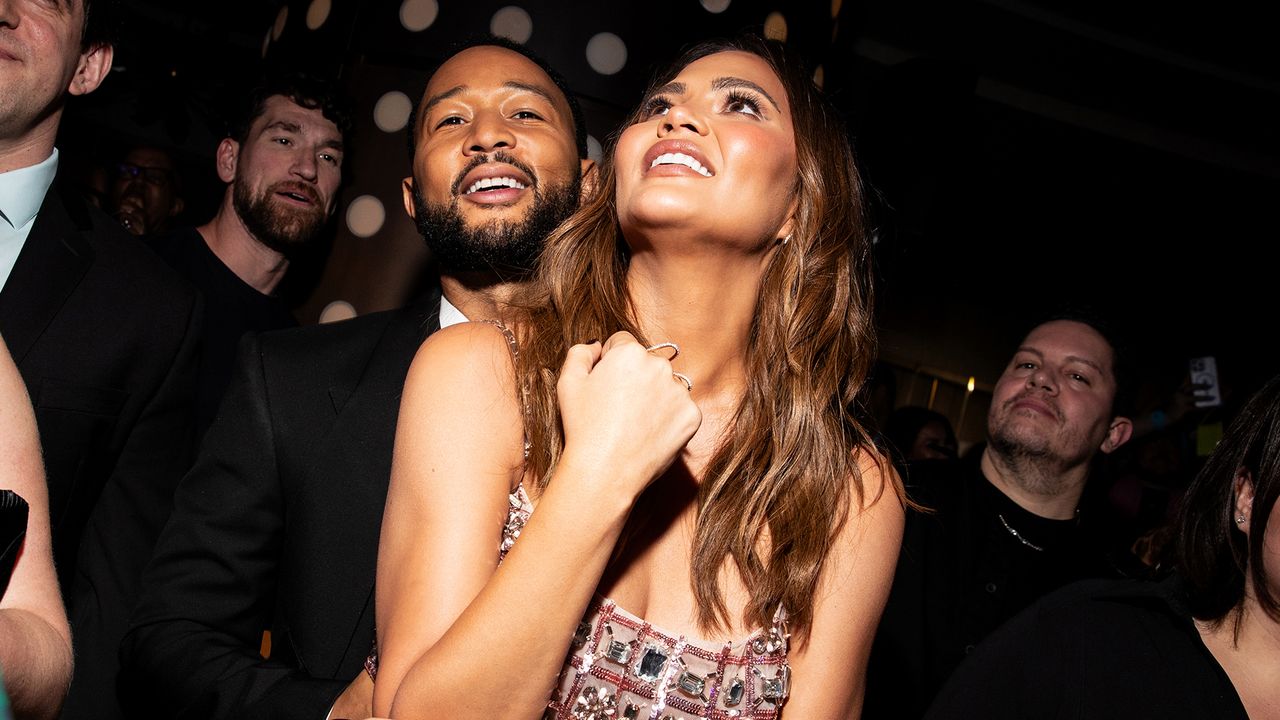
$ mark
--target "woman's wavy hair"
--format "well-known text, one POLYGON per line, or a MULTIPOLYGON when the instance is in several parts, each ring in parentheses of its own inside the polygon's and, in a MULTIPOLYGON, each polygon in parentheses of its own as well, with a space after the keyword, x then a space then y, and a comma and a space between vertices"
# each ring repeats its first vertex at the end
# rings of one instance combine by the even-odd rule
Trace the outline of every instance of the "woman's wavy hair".
MULTIPOLYGON (((698 513, 692 553, 692 582, 702 628, 720 628, 731 624, 718 578, 725 556, 731 556, 751 597, 742 619, 751 627, 767 627, 779 606, 786 608, 792 632, 803 638, 808 632, 821 571, 836 534, 848 518, 852 500, 865 501, 856 448, 873 449, 871 438, 850 412, 875 355, 869 249, 864 223, 863 191, 845 128, 800 63, 778 43, 746 37, 698 44, 658 75, 646 93, 646 100, 693 61, 723 51, 743 51, 766 61, 785 87, 794 126, 798 171, 788 188, 797 200, 790 241, 777 249, 764 272, 747 347, 749 380, 731 425, 709 463, 698 489, 698 513)), ((610 140, 596 192, 547 242, 526 308, 517 370, 525 385, 530 467, 538 490, 546 487, 564 445, 555 393, 558 371, 569 345, 625 330, 642 338, 628 295, 626 278, 630 254, 618 224, 613 156, 617 133, 610 140)), ((640 121, 643 102, 622 128, 640 121)))
POLYGON ((1251 578, 1255 596, 1261 609, 1272 618, 1280 621, 1280 599, 1272 592, 1264 561, 1264 538, 1272 510, 1280 496, 1280 376, 1276 376, 1248 400, 1184 495, 1178 522, 1178 569, 1187 582, 1193 615, 1203 620, 1223 621, 1229 613, 1236 611, 1236 634, 1240 631, 1246 575, 1251 578), (1255 490, 1250 513, 1250 533, 1246 536, 1235 523, 1235 480, 1241 470, 1248 470, 1255 490))

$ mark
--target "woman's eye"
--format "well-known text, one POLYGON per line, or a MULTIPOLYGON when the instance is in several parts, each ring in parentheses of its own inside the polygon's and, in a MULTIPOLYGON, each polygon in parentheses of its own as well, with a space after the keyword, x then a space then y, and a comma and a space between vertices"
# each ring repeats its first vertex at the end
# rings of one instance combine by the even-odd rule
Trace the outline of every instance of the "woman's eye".
POLYGON ((644 107, 643 116, 647 118, 661 115, 665 115, 672 105, 665 97, 658 96, 649 100, 644 107))
POLYGON ((749 95, 740 93, 733 93, 726 99, 725 112, 746 114, 758 117, 762 117, 761 107, 759 101, 755 98, 749 95))

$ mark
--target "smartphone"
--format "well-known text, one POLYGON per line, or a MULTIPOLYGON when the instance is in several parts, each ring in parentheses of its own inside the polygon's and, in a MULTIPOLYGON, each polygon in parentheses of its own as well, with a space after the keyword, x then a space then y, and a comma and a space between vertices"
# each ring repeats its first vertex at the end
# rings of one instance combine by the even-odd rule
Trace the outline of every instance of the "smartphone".
POLYGON ((1194 387, 1195 406, 1203 408, 1208 407, 1217 407, 1221 405, 1220 389, 1215 357, 1211 356, 1192 358, 1189 363, 1190 379, 1194 387))

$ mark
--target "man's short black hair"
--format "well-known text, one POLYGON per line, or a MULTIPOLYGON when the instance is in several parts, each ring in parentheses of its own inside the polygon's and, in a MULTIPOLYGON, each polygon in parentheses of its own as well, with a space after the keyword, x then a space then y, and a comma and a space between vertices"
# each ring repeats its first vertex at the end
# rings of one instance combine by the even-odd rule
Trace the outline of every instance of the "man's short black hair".
MULTIPOLYGON (((563 77, 543 59, 523 45, 512 41, 507 38, 490 34, 482 34, 469 37, 450 47, 441 61, 432 72, 432 75, 447 61, 463 51, 474 47, 493 46, 509 50, 526 58, 543 70, 563 95, 569 108, 573 125, 576 148, 580 158, 586 158, 588 154, 586 121, 579 102, 563 77)), ((425 90, 425 83, 424 89, 415 103, 410 117, 408 139, 410 152, 416 152, 418 123, 418 112, 425 90)))
POLYGON ((324 117, 334 123, 345 141, 351 128, 351 113, 348 101, 338 90, 333 82, 303 73, 292 72, 280 74, 269 74, 262 77, 239 104, 237 111, 229 120, 226 135, 243 145, 248 139, 249 131, 254 121, 264 113, 267 100, 274 96, 282 96, 305 109, 319 109, 324 117))

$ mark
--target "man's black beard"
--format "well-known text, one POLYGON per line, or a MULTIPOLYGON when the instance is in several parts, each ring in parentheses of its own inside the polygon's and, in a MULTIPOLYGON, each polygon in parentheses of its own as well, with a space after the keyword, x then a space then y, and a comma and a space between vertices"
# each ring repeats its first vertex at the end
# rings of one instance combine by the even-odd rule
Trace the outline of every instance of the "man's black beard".
POLYGON ((472 229, 466 228, 459 206, 459 195, 455 192, 449 205, 430 205, 424 199, 416 182, 413 197, 417 228, 441 266, 453 272, 485 271, 524 274, 533 270, 547 237, 560 223, 578 208, 581 178, 576 176, 571 182, 546 187, 545 195, 540 184, 533 185, 534 202, 526 217, 520 222, 488 221, 472 229))
POLYGON ((287 257, 292 256, 320 232, 328 220, 327 214, 318 205, 309 210, 276 207, 272 202, 273 191, 269 188, 256 195, 251 195, 248 183, 237 178, 233 192, 233 208, 251 234, 266 247, 287 257))

